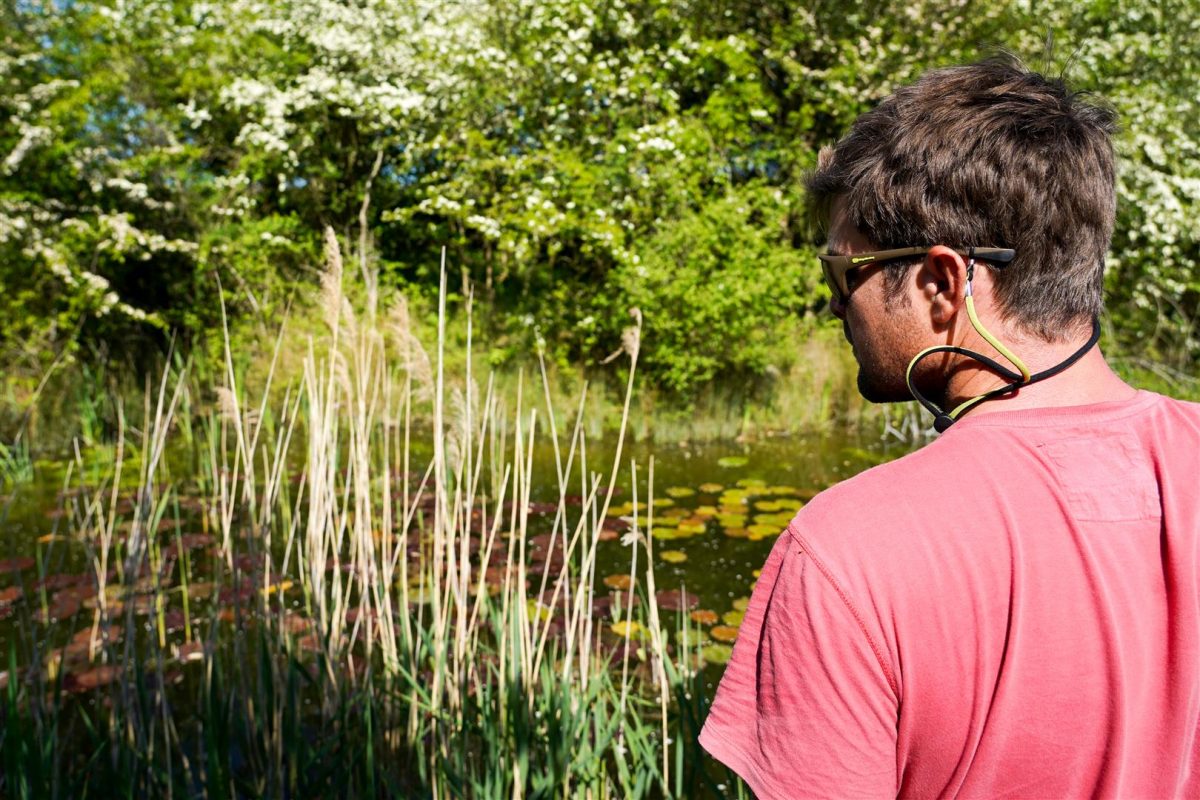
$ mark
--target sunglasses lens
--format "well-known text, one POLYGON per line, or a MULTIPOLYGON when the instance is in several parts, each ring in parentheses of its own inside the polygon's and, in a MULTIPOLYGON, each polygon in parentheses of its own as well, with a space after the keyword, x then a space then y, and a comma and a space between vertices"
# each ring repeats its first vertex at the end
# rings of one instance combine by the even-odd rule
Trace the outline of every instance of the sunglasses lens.
POLYGON ((834 300, 842 301, 842 294, 833 275, 831 266, 823 260, 821 262, 824 279, 831 292, 834 300))

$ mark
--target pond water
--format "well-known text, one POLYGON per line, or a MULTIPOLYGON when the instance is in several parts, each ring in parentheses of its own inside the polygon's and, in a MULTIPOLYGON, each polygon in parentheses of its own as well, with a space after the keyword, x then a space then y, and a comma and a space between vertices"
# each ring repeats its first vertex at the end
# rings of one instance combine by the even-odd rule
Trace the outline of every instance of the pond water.
MULTIPOLYGON (((631 462, 637 465, 639 501, 645 503, 650 458, 654 461, 654 516, 652 532, 657 586, 666 596, 666 610, 671 610, 672 592, 686 591, 697 622, 707 628, 734 628, 758 571, 779 533, 804 502, 825 488, 867 468, 906 453, 912 446, 882 442, 876 435, 841 433, 773 438, 744 444, 713 444, 678 446, 635 444, 626 447, 610 518, 610 536, 597 547, 597 590, 625 586, 621 576, 630 570, 630 548, 621 543, 619 517, 631 515, 631 462)), ((6 651, 14 627, 2 619, 14 611, 13 596, 22 571, 28 579, 42 569, 53 591, 74 586, 70 577, 84 573, 86 555, 79 546, 69 544, 61 494, 65 465, 42 461, 35 468, 32 481, 20 485, 0 503, 0 562, 9 562, 0 579, 0 629, 0 650, 6 651)), ((530 524, 530 555, 535 561, 547 544, 548 506, 557 500, 553 449, 544 441, 534 450, 534 512, 530 524)), ((211 545, 199 514, 185 503, 179 514, 179 531, 169 517, 162 525, 169 552, 181 557, 188 549, 211 545)), ((612 452, 593 447, 589 452, 590 470, 604 472, 611 468, 612 452)), ((83 590, 77 593, 81 612, 93 605, 83 590)), ((59 611, 69 611, 75 604, 65 602, 59 611)))
MULTIPOLYGON (((15 649, 19 664, 58 652, 66 690, 82 694, 116 680, 120 670, 95 661, 97 634, 154 643, 177 665, 159 678, 189 687, 201 674, 199 665, 213 646, 215 619, 241 625, 239 614, 260 600, 301 644, 313 638, 313 626, 287 573, 263 579, 264 549, 240 524, 233 574, 211 581, 221 572, 212 509, 205 506, 203 480, 188 475, 188 457, 173 458, 170 478, 178 497, 153 529, 159 547, 136 575, 118 575, 120 547, 108 565, 109 581, 120 584, 120 592, 104 594, 113 624, 107 633, 94 625, 98 587, 89 560, 95 555, 71 534, 66 506, 79 518, 81 499, 63 491, 65 463, 37 463, 31 477, 0 498, 0 654, 15 649)), ((613 611, 628 594, 631 548, 622 541, 633 511, 632 463, 636 465, 638 500, 645 503, 651 457, 653 461, 654 517, 651 531, 656 589, 665 627, 678 631, 686 614, 703 645, 704 681, 710 698, 727 660, 758 571, 776 539, 799 508, 820 491, 863 470, 908 452, 912 445, 882 442, 877 435, 841 432, 765 439, 744 444, 664 445, 635 444, 625 447, 615 495, 597 547, 595 615, 610 647, 615 643, 613 611)), ((535 447, 527 546, 531 596, 536 597, 543 572, 555 565, 547 550, 558 495, 553 448, 543 441, 535 447)), ((114 507, 117 539, 132 538, 136 468, 131 465, 114 507)), ((588 470, 605 476, 612 469, 612 451, 589 444, 588 470)), ((726 779, 713 763, 706 767, 714 782, 726 779)), ((637 573, 645 575, 645 550, 641 550, 637 573)), ((472 548, 479 545, 480 532, 473 527, 472 548)), ((410 498, 418 471, 409 478, 410 498)), ((578 509, 578 494, 566 504, 578 509)), ((580 485, 577 463, 572 484, 580 485)))

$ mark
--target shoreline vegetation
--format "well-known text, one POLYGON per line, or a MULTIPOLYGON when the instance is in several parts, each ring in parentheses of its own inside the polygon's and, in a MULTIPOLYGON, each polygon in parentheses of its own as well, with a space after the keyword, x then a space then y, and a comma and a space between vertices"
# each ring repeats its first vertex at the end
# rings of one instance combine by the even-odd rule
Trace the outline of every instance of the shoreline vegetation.
POLYGON ((4 21, 15 34, 0 43, 0 385, 0 440, 10 447, 30 397, 43 388, 39 448, 69 450, 73 436, 57 424, 95 414, 97 442, 113 435, 112 394, 139 395, 174 343, 202 382, 221 370, 225 333, 240 369, 248 351, 265 360, 245 378, 264 375, 281 319, 300 343, 321 319, 301 307, 319 280, 325 226, 340 235, 350 273, 377 276, 354 292, 407 297, 420 335, 436 327, 440 252, 447 251, 448 352, 464 352, 466 287, 474 287, 475 362, 496 369, 499 394, 510 400, 521 371, 537 376, 542 352, 555 396, 575 397, 586 378, 597 425, 616 426, 623 401, 618 361, 604 367, 636 307, 644 318, 638 403, 632 411, 631 436, 675 441, 760 435, 860 417, 837 328, 822 319, 826 296, 816 259, 824 235, 812 218, 801 178, 862 112, 930 68, 974 61, 1004 49, 1110 104, 1120 117, 1117 215, 1105 279, 1106 343, 1157 382, 1163 366, 1190 376, 1200 361, 1200 236, 1199 60, 1191 28, 1197 0, 1165 0, 1157 4, 1054 0, 1036 4, 982 0, 969 10, 950 0, 861 4, 514 0, 449 3, 420 0, 353 7, 326 0, 190 3, 167 0, 58 4, 32 0, 6 8, 4 21))
POLYGON ((1117 220, 1105 278, 1104 353, 1132 385, 1199 401, 1200 152, 1194 0, 1011 3, 1000 0, 830 4, 557 0, 346 4, 325 0, 24 2, 2 12, 13 34, 0 47, 0 543, 0 797, 82 799, 88 797, 744 798, 749 792, 697 747, 709 685, 735 639, 760 553, 797 507, 831 483, 929 440, 929 419, 914 403, 871 407, 857 394, 855 360, 827 306, 802 176, 863 111, 931 67, 974 61, 1004 47, 1110 103, 1120 116, 1117 220), (679 583, 720 600, 700 609, 679 583), (777 471, 749 462, 759 444, 777 471))
MULTIPOLYGON (((719 439, 741 440, 858 426, 915 444, 927 428, 915 407, 869 408, 856 396, 853 360, 836 329, 817 327, 779 383, 801 387, 754 407, 752 395, 700 396, 688 412, 658 408, 635 389, 644 320, 634 314, 610 367, 625 383, 619 407, 597 386, 538 362, 536 373, 484 377, 477 366, 469 302, 460 331, 452 330, 444 260, 435 324, 422 331, 401 297, 384 307, 370 273, 345 275, 338 238, 327 228, 318 324, 285 325, 240 359, 227 326, 218 369, 205 371, 174 355, 158 381, 146 384, 138 416, 118 392, 103 409, 93 386, 72 447, 47 533, 32 555, 0 559, 0 625, 10 625, 0 682, 0 759, 9 797, 166 796, 643 797, 746 796, 736 776, 721 775, 695 742, 706 711, 705 662, 720 664, 728 652, 687 613, 693 597, 655 582, 654 507, 671 503, 654 484, 654 462, 623 464, 624 443, 651 438, 655 448, 719 439), (628 550, 628 573, 597 580, 597 543, 620 538, 628 550), (534 443, 554 450, 554 487, 534 486, 534 443), (631 476, 630 493, 617 500, 619 472, 631 476)), ((5 450, 4 493, 19 492, 48 421, 30 414, 25 451, 5 450)), ((1150 363, 1117 360, 1119 369, 1150 387, 1188 396, 1196 384, 1150 363)))
POLYGON ((626 329, 627 390, 612 463, 591 462, 583 415, 560 429, 570 410, 552 404, 545 374, 518 387, 516 404, 505 411, 490 379, 479 394, 470 358, 461 384, 445 376, 445 303, 441 304, 436 352, 427 356, 396 309, 352 308, 344 293, 338 241, 329 231, 322 299, 327 331, 307 341, 302 373, 272 404, 273 369, 258 396, 238 381, 229 350, 209 409, 200 409, 187 370, 169 370, 147 392, 139 419, 119 406, 113 457, 95 462, 79 448, 63 479, 53 533, 39 540, 35 558, 5 558, 2 604, 14 627, 0 680, 0 763, 7 797, 170 796, 616 797, 682 797, 715 787, 695 741, 704 712, 702 636, 685 613, 688 599, 656 585, 654 569, 654 462, 632 465, 631 495, 614 502, 636 373, 640 327, 626 329), (597 592, 596 543, 619 536, 629 549, 628 579, 616 593, 597 592), (533 442, 545 440, 555 449, 557 503, 531 502, 533 442), (197 479, 171 462, 180 456, 197 461, 197 479), (432 425, 422 426, 413 411, 424 403, 432 425), (536 513, 544 535, 532 537, 536 513))

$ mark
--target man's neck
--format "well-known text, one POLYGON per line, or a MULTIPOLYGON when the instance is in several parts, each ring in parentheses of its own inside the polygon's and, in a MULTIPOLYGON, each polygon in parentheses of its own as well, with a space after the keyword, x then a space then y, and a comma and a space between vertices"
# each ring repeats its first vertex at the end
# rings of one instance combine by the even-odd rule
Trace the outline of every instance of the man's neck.
MULTIPOLYGON (((973 416, 994 412, 1033 408, 1071 406, 1129 399, 1137 392, 1112 371, 1098 347, 1094 346, 1076 362, 1061 373, 1008 394, 976 405, 968 412, 973 416)), ((951 375, 943 408, 953 408, 965 401, 1006 384, 1002 377, 964 357, 963 365, 951 375)), ((1013 348, 1025 361, 1032 374, 1051 368, 1071 357, 1084 341, 1061 345, 1044 344, 1036 349, 1036 354, 1013 348)), ((990 353, 991 347, 977 348, 980 352, 990 353)))

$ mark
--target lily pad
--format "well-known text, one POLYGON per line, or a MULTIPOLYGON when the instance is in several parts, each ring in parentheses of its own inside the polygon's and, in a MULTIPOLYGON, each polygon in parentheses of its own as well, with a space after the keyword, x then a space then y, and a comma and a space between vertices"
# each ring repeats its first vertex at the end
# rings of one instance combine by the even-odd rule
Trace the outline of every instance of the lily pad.
POLYGON ((63 683, 64 689, 69 692, 88 691, 102 687, 117 681, 122 675, 121 667, 114 665, 99 665, 78 673, 67 673, 63 683))
POLYGON ((685 552, 677 550, 668 550, 660 553, 660 558, 664 561, 675 564, 686 562, 688 558, 685 552))
POLYGON ((761 493, 761 490, 765 489, 767 483, 763 480, 754 478, 744 478, 737 481, 736 485, 744 489, 761 493))
POLYGON ((193 641, 180 644, 177 649, 177 659, 182 663, 187 663, 195 661, 202 661, 205 656, 205 648, 203 642, 193 641))
POLYGON ((544 605, 535 598, 529 598, 527 601, 527 611, 530 618, 540 620, 544 622, 549 620, 552 614, 552 610, 544 605))
POLYGON ((732 646, 724 644, 712 644, 706 646, 701 649, 701 654, 707 664, 720 665, 726 665, 732 656, 732 646))
POLYGON ((692 621, 702 625, 713 625, 720 619, 716 612, 708 609, 698 609, 691 612, 689 616, 692 621))
POLYGON ((660 610, 678 611, 695 608, 699 603, 699 599, 693 594, 685 592, 679 589, 671 589, 658 591, 655 596, 655 601, 660 610))
POLYGON ((771 524, 756 523, 748 526, 747 531, 753 537, 766 537, 773 536, 781 532, 778 526, 771 524))
POLYGON ((718 641, 731 643, 736 640, 738 633, 738 628, 726 625, 713 626, 707 634, 712 638, 718 641))
POLYGON ((30 557, 12 557, 14 558, 0 559, 0 573, 18 572, 36 566, 36 561, 30 557))
POLYGON ((732 606, 735 609, 741 611, 745 611, 748 607, 751 598, 743 596, 738 598, 733 601, 732 606))
POLYGON ((626 573, 620 573, 606 576, 603 579, 604 584, 611 588, 621 590, 628 590, 632 584, 630 575, 626 573))
POLYGON ((283 580, 278 583, 270 585, 260 590, 261 594, 266 597, 276 594, 282 594, 288 590, 295 584, 290 580, 283 580))
POLYGON ((652 531, 652 535, 655 539, 665 541, 680 538, 679 532, 675 528, 655 527, 652 531))
POLYGON ((841 452, 842 456, 848 458, 864 462, 871 465, 878 465, 890 460, 889 456, 881 453, 874 453, 861 448, 853 447, 846 447, 841 452))
POLYGON ((637 621, 624 621, 624 620, 612 624, 610 627, 612 632, 622 637, 635 637, 642 633, 644 629, 637 621))
POLYGON ((687 487, 671 487, 666 490, 666 494, 673 498, 679 499, 689 497, 695 494, 695 490, 687 487))
POLYGON ((700 492, 707 494, 717 494, 723 490, 723 484, 708 482, 706 483, 700 484, 698 488, 700 492))
POLYGON ((718 466, 725 468, 737 468, 742 467, 748 464, 749 460, 746 456, 726 456, 718 459, 718 466))
POLYGON ((745 528, 741 527, 726 527, 723 532, 727 537, 734 538, 748 538, 749 534, 745 528))
POLYGON ((745 612, 737 609, 723 613, 721 618, 723 623, 727 626, 734 627, 740 626, 745 616, 745 612))

